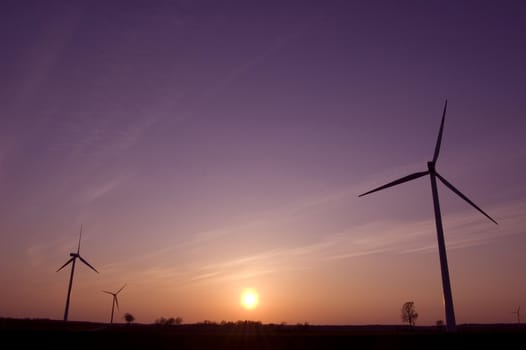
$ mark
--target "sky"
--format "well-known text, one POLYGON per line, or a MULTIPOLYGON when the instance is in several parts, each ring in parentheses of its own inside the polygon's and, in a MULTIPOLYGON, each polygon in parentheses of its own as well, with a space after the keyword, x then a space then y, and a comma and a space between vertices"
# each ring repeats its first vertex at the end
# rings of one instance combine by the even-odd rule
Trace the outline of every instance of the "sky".
POLYGON ((141 323, 151 323, 161 317, 182 317, 184 322, 258 320, 265 323, 356 324, 399 324, 401 304, 414 300, 419 325, 431 325, 445 319, 431 189, 426 177, 364 197, 357 195, 410 173, 424 170, 432 158, 444 102, 449 100, 437 171, 497 221, 496 226, 439 182, 439 191, 457 323, 513 323, 518 305, 526 306, 526 137, 526 4, 522 1, 147 1, 6 1, 0 2, 0 317, 62 319, 71 267, 55 272, 77 248, 80 225, 84 226, 80 253, 100 274, 77 262, 69 312, 70 320, 109 322, 112 297, 100 291, 121 289, 117 321, 128 311, 141 323), (248 311, 239 304, 244 288, 257 290, 260 305, 248 311))

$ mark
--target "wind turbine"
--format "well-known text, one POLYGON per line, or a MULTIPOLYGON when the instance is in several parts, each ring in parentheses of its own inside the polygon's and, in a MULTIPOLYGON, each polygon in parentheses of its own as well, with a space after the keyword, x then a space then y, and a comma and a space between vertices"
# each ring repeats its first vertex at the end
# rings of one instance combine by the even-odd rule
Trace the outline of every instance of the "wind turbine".
POLYGON ((64 321, 68 320, 69 305, 74 273, 76 260, 78 258, 85 264, 93 270, 98 273, 98 271, 83 258, 80 255, 80 246, 82 234, 82 224, 80 230, 80 235, 79 239, 78 248, 76 253, 70 253, 71 258, 63 265, 56 271, 58 272, 72 262, 71 272, 70 276, 68 289, 65 309, 64 314, 64 321))
POLYGON ((518 315, 517 316, 517 320, 519 324, 521 323, 520 318, 520 305, 517 310, 511 313, 518 315))
POLYGON ((437 172, 435 167, 439 154, 441 143, 444 123, 447 106, 447 101, 446 99, 443 111, 442 119, 432 161, 427 162, 428 170, 411 174, 359 195, 361 197, 371 193, 397 185, 428 175, 430 176, 436 227, 441 270, 443 294, 445 305, 445 310, 447 326, 447 330, 451 332, 456 330, 456 326, 452 296, 444 237, 440 208, 436 179, 437 178, 448 188, 497 225, 497 222, 476 205, 456 188, 437 172))
POLYGON ((118 310, 119 308, 119 307, 117 295, 125 288, 126 284, 125 284, 116 292, 115 293, 103 290, 102 292, 109 294, 113 296, 112 308, 111 315, 110 324, 114 323, 113 322, 114 310, 116 304, 118 310))

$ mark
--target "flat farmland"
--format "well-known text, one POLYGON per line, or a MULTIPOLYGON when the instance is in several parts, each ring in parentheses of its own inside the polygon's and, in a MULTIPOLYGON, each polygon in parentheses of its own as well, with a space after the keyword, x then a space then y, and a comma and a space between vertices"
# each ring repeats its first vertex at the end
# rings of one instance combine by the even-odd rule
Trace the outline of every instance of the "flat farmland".
POLYGON ((473 325, 460 325, 457 332, 452 334, 436 327, 416 327, 412 329, 402 326, 383 326, 377 325, 363 326, 271 325, 239 322, 235 324, 191 324, 171 326, 136 324, 127 325, 121 324, 113 325, 83 322, 68 322, 44 320, 0 319, 0 334, 3 344, 11 344, 15 348, 74 349, 405 349, 442 349, 451 348, 472 349, 489 347, 502 349, 523 348, 526 340, 526 326, 517 324, 473 325))

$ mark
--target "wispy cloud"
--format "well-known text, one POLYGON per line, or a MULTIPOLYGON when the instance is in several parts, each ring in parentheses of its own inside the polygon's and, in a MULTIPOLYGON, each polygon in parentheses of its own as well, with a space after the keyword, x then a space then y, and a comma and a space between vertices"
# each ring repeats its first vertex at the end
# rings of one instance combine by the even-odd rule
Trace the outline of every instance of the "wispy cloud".
POLYGON ((276 271, 289 271, 306 269, 308 264, 301 263, 311 259, 317 259, 318 254, 334 244, 330 241, 325 241, 312 244, 283 248, 271 249, 254 254, 228 260, 220 260, 214 263, 201 266, 196 268, 194 277, 190 279, 189 283, 198 281, 201 282, 215 282, 229 280, 242 280, 252 278, 259 275, 270 274, 276 271))
MULTIPOLYGON (((256 231, 262 227, 279 231, 282 225, 292 213, 300 216, 314 207, 354 196, 354 188, 324 194, 286 205, 264 215, 264 220, 257 220, 219 229, 197 233, 147 254, 107 265, 104 269, 117 271, 125 266, 146 266, 138 271, 141 275, 159 279, 177 281, 179 285, 189 286, 198 283, 217 283, 223 281, 237 281, 278 272, 300 270, 360 257, 384 254, 424 254, 436 252, 436 237, 434 217, 412 221, 382 220, 360 225, 350 226, 341 232, 327 233, 319 237, 318 241, 299 242, 244 255, 238 253, 226 254, 215 254, 218 250, 232 251, 227 247, 222 245, 226 238, 247 231, 256 231), (214 254, 203 255, 208 259, 192 259, 193 254, 201 254, 208 249, 214 249, 214 254), (173 263, 173 257, 182 255, 188 261, 184 264, 173 263)), ((446 232, 446 242, 449 250, 460 249, 489 243, 493 240, 508 235, 526 234, 522 226, 526 219, 526 204, 519 201, 485 209, 500 222, 498 227, 470 208, 455 214, 449 214, 443 218, 446 232)))
POLYGON ((190 104, 190 106, 186 112, 178 116, 178 120, 182 120, 194 117, 198 109, 226 89, 243 76, 247 74, 258 66, 263 64, 269 58, 276 54, 285 47, 304 33, 309 26, 302 25, 288 33, 282 35, 276 38, 273 44, 263 50, 258 54, 252 57, 248 60, 238 65, 229 71, 220 79, 212 83, 204 89, 202 91, 190 104))
POLYGON ((3 178, 7 172, 5 168, 6 167, 5 165, 7 158, 8 154, 8 150, 6 146, 0 148, 0 181, 4 179, 3 178))
POLYGON ((64 253, 63 257, 67 260, 67 252, 74 248, 74 245, 71 237, 61 236, 55 239, 49 239, 43 240, 39 239, 35 239, 25 248, 25 252, 28 259, 32 266, 35 266, 47 264, 56 264, 57 269, 62 261, 58 259, 60 254, 64 253))
POLYGON ((27 107, 28 103, 32 98, 35 93, 51 75, 52 70, 56 67, 69 42, 73 40, 78 27, 82 23, 81 18, 85 9, 85 5, 81 4, 71 4, 65 3, 61 4, 62 12, 57 14, 57 18, 51 18, 43 22, 36 32, 35 30, 33 39, 27 47, 22 53, 21 58, 18 63, 25 69, 19 70, 22 74, 12 85, 15 95, 14 102, 19 104, 23 108, 27 107))
POLYGON ((275 40, 274 44, 250 60, 240 65, 231 71, 222 79, 208 89, 203 96, 204 99, 210 99, 226 88, 243 75, 246 74, 257 66, 262 64, 271 56, 277 53, 289 43, 300 35, 306 29, 302 28, 290 34, 281 36, 275 40))
POLYGON ((431 232, 430 221, 418 221, 411 223, 403 223, 395 221, 380 221, 350 228, 338 234, 334 235, 334 239, 337 243, 334 250, 322 258, 325 260, 339 260, 389 252, 397 252, 403 247, 408 247, 419 246, 426 241, 426 235, 431 232))
MULTIPOLYGON (((350 237, 342 240, 338 245, 350 250, 348 253, 334 255, 329 259, 342 259, 372 254, 387 252, 403 254, 435 252, 437 248, 434 217, 424 220, 409 222, 396 222, 380 221, 357 227, 352 228, 342 235, 350 237)), ((474 212, 469 208, 455 215, 449 215, 443 218, 446 233, 446 243, 449 250, 460 249, 480 245, 487 244, 496 239, 506 236, 526 233, 522 227, 526 219, 526 204, 518 202, 504 204, 488 210, 499 220, 499 226, 495 225, 482 216, 478 212, 474 212)))
POLYGON ((122 182, 123 178, 122 176, 118 176, 114 178, 107 181, 103 183, 96 184, 86 189, 85 198, 87 202, 91 202, 96 200, 108 193, 118 186, 122 182))
POLYGON ((271 273, 277 270, 282 271, 286 269, 299 269, 298 259, 303 259, 330 246, 332 242, 324 242, 314 244, 287 248, 273 249, 232 259, 221 260, 211 263, 199 263, 195 261, 190 264, 177 265, 163 258, 174 255, 182 246, 172 247, 144 256, 136 258, 132 261, 113 263, 100 267, 108 273, 118 273, 121 269, 148 264, 153 264, 139 269, 135 272, 142 276, 141 280, 158 280, 176 282, 180 285, 191 285, 197 283, 216 283, 220 281, 240 280, 271 273), (159 265, 159 261, 165 262, 159 265))
POLYGON ((237 230, 244 229, 246 225, 234 226, 194 233, 188 236, 190 238, 182 239, 176 239, 171 242, 165 242, 162 248, 153 250, 140 255, 129 257, 131 258, 108 263, 104 265, 104 269, 112 271, 116 271, 126 266, 134 266, 151 264, 155 264, 157 261, 166 259, 173 256, 177 256, 182 251, 189 252, 196 248, 233 233, 237 230))

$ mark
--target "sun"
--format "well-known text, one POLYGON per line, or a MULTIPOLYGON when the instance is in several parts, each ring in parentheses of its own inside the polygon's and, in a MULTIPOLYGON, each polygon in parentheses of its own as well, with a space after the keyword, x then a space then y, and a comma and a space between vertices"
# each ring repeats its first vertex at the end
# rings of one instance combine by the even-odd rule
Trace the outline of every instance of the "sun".
POLYGON ((250 310, 254 309, 258 306, 259 302, 259 296, 256 290, 255 290, 251 288, 247 288, 242 291, 241 298, 241 304, 245 309, 250 310))

